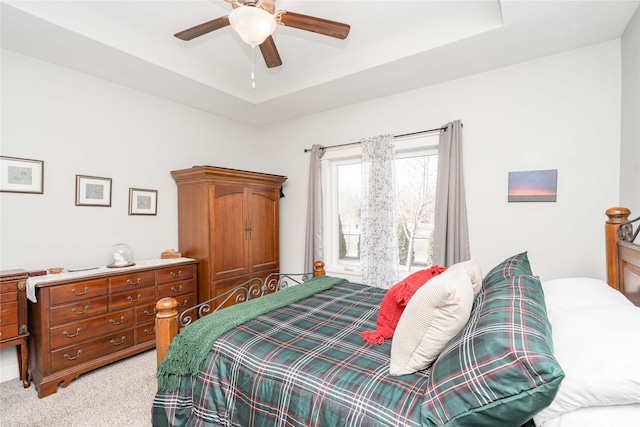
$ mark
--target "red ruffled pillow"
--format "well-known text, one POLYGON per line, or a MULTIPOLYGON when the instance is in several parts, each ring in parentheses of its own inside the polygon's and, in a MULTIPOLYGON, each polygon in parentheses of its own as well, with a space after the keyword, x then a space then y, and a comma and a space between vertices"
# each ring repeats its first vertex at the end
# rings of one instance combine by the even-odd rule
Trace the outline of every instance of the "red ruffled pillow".
POLYGON ((361 333, 362 339, 370 344, 383 345, 385 339, 392 338, 401 315, 410 299, 417 290, 431 278, 445 271, 446 267, 436 266, 431 267, 431 268, 414 273, 392 287, 387 292, 381 302, 380 308, 377 321, 377 329, 373 331, 366 331, 361 333))

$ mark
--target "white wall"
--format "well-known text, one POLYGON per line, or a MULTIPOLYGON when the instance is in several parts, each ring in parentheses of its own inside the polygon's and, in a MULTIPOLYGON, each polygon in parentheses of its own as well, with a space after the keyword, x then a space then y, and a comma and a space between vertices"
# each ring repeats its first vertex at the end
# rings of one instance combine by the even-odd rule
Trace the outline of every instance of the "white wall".
MULTIPOLYGON (((177 218, 176 189, 168 171, 203 164, 271 172, 288 176, 281 205, 281 270, 298 272, 303 266, 308 157, 302 150, 316 143, 328 145, 350 142, 381 133, 404 133, 436 127, 456 118, 464 121, 463 131, 471 249, 485 271, 504 258, 528 249, 534 272, 544 279, 577 275, 605 277, 603 226, 605 209, 618 204, 620 161, 620 41, 617 40, 381 99, 326 112, 259 129, 248 128, 234 122, 12 52, 2 50, 2 155, 45 160, 45 194, 39 195, 0 193, 0 269, 103 264, 110 245, 123 241, 132 244, 138 259, 156 258, 163 249, 177 246, 177 218), (558 168, 558 203, 506 203, 507 175, 509 171, 558 168), (75 207, 75 174, 113 177, 113 200, 111 208, 75 207), (129 187, 159 189, 158 217, 127 216, 129 187)), ((18 375, 14 349, 0 351, 0 381, 18 375)))
POLYGON ((122 242, 131 244, 137 259, 157 258, 164 249, 177 247, 177 222, 176 187, 169 171, 204 164, 251 169, 255 129, 200 111, 9 51, 2 52, 2 155, 44 160, 45 178, 43 195, 1 193, 2 232, 0 262, 1 269, 20 268, 31 269, 105 264, 110 245, 122 242), (75 207, 75 174, 113 178, 111 207, 75 207), (158 190, 158 216, 128 216, 128 193, 130 187, 158 190))
POLYGON ((634 219, 640 212, 640 8, 638 8, 628 24, 621 39, 622 49, 622 105, 621 128, 621 146, 620 205, 630 208, 634 219))
POLYGON ((290 178, 285 187, 286 198, 282 200, 281 261, 283 271, 298 271, 304 263, 304 237, 309 158, 302 150, 316 143, 328 145, 358 141, 363 137, 390 132, 398 134, 433 128, 459 118, 464 124, 463 137, 471 252, 486 271, 505 258, 521 251, 528 251, 534 272, 544 279, 580 275, 605 278, 604 234, 605 210, 619 203, 620 77, 620 41, 616 40, 376 100, 325 112, 280 124, 264 129, 263 157, 274 164, 275 169, 290 178), (558 169, 558 198, 556 203, 507 203, 508 171, 558 169))
MULTIPOLYGON (((163 250, 177 247, 177 190, 169 171, 204 164, 245 169, 257 168, 257 162, 252 154, 256 130, 225 119, 6 50, 2 50, 2 110, 1 155, 6 156, 44 160, 44 195, 0 193, 0 270, 23 268, 28 270, 58 266, 63 267, 105 265, 110 246, 123 241, 132 245, 136 259, 158 258, 163 250), (75 207, 75 178, 76 174, 106 177, 113 179, 112 207, 75 207), (158 216, 128 216, 128 192, 130 187, 158 190, 158 216)), ((17 361, 14 348, 4 348, 0 354, 0 380, 17 377, 17 361)))

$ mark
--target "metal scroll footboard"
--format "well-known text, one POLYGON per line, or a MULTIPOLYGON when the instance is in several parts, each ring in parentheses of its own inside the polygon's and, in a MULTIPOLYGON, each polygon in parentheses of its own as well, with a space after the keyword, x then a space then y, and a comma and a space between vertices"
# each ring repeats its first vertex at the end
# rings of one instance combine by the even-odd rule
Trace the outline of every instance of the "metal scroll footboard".
POLYGON ((640 232, 640 226, 638 226, 637 230, 633 233, 633 223, 640 221, 640 217, 634 219, 626 221, 620 224, 619 232, 620 240, 628 242, 633 243, 640 232))
POLYGON ((197 319, 206 315, 217 311, 223 308, 228 307, 228 303, 237 304, 264 296, 266 294, 276 292, 289 286, 300 284, 315 276, 313 271, 309 273, 298 273, 294 274, 274 273, 268 275, 264 280, 258 277, 250 279, 243 283, 217 296, 183 311, 179 317, 178 326, 180 330, 187 326, 197 319))

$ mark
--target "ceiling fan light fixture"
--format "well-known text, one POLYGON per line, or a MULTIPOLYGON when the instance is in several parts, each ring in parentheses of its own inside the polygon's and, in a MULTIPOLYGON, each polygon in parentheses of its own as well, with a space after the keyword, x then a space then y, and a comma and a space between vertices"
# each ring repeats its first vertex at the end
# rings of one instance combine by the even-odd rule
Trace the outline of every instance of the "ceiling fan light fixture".
POLYGON ((256 46, 261 44, 275 31, 276 25, 276 21, 274 15, 258 7, 250 5, 245 5, 233 9, 229 15, 229 21, 231 26, 240 36, 246 43, 252 46, 256 46))

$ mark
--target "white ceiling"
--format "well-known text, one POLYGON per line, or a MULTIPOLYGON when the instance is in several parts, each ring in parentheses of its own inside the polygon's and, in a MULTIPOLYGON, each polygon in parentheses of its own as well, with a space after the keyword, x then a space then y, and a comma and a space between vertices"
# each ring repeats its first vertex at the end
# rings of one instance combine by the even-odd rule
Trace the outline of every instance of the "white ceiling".
POLYGON ((223 0, 137 1, 1 1, 1 47, 22 53, 254 126, 262 126, 325 110, 396 93, 620 37, 640 1, 558 1, 481 0, 465 1, 384 1, 370 0, 276 1, 276 8, 351 24, 351 33, 345 41, 279 25, 273 37, 283 62, 282 66, 268 70, 257 47, 254 60, 256 88, 251 88, 252 51, 229 26, 187 42, 172 37, 174 33, 230 13, 232 6, 223 0))

